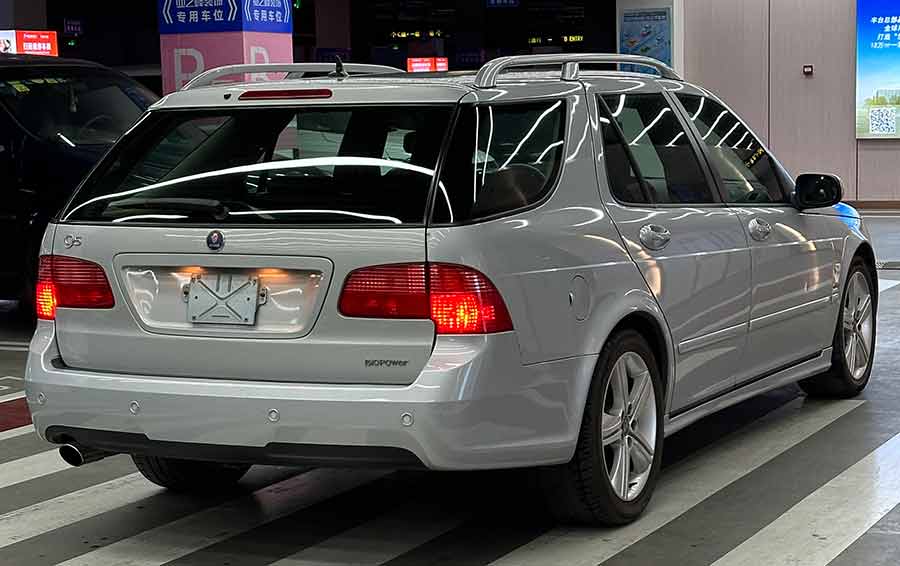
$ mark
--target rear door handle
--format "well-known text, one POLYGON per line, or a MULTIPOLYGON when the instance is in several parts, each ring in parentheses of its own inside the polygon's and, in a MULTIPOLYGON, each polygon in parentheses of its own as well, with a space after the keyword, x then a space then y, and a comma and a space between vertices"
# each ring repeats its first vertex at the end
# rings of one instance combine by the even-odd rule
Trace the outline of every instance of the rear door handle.
POLYGON ((671 232, 665 227, 655 224, 649 224, 644 226, 640 229, 639 238, 643 246, 648 249, 654 251, 659 251, 666 247, 671 242, 671 232))
POLYGON ((753 239, 757 241, 764 241, 771 235, 772 227, 768 222, 760 218, 753 218, 748 225, 750 234, 753 239))

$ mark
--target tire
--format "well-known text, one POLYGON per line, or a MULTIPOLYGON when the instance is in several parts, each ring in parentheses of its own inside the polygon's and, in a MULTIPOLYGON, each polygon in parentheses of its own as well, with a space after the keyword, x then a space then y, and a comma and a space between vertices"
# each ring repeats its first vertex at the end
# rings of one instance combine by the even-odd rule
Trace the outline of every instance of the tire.
POLYGON ((861 258, 855 258, 851 264, 842 297, 833 343, 832 366, 828 371, 799 382, 800 387, 810 396, 828 398, 851 398, 862 392, 868 384, 873 363, 876 334, 876 322, 878 295, 876 280, 869 268, 861 258))
POLYGON ((146 479, 158 485, 177 492, 202 492, 206 493, 223 491, 232 488, 245 474, 249 469, 251 465, 237 464, 224 464, 211 462, 171 459, 137 454, 133 454, 132 458, 137 468, 146 479))
POLYGON ((661 464, 663 441, 663 387, 655 357, 646 340, 637 331, 625 330, 612 335, 601 352, 586 403, 578 442, 573 459, 567 464, 542 469, 539 475, 549 511, 561 522, 597 526, 615 526, 630 523, 640 516, 649 502, 657 481, 661 464), (634 403, 635 391, 647 385, 642 403, 634 403), (600 429, 604 420, 608 422, 605 434, 600 429), (625 372, 624 382, 618 379, 623 368, 625 372), (629 402, 619 393, 626 390, 629 402), (623 477, 622 462, 628 463, 623 477), (622 459, 626 449, 631 456, 622 459), (632 415, 623 421, 623 414, 632 415))

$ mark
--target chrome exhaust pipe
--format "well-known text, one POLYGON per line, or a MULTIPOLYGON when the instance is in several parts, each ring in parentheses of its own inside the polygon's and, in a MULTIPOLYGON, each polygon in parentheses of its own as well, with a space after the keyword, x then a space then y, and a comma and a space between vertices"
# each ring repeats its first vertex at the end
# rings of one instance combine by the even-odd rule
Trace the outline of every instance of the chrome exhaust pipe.
POLYGON ((74 443, 62 445, 59 449, 60 456, 65 462, 74 467, 79 467, 83 465, 101 460, 113 454, 112 453, 87 447, 74 443))

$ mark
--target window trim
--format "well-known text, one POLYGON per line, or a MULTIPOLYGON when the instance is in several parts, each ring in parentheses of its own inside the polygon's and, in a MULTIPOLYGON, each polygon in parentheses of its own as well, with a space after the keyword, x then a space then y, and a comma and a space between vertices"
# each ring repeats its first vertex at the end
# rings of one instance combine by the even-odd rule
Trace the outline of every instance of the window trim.
MULTIPOLYGON (((663 89, 657 91, 633 93, 644 95, 661 95, 671 107, 675 116, 686 133, 699 167, 710 190, 713 201, 704 203, 660 203, 651 197, 648 204, 627 203, 617 198, 607 180, 607 185, 610 189, 610 195, 617 204, 629 208, 656 208, 660 209, 691 208, 724 208, 728 206, 723 199, 717 183, 717 179, 713 177, 705 154, 698 145, 692 130, 684 120, 681 106, 674 107, 667 91, 663 89)), ((609 111, 608 107, 603 99, 604 94, 612 94, 598 89, 595 93, 595 100, 598 105, 602 104, 609 111)), ((630 149, 625 145, 626 153, 634 166, 637 164, 630 149)), ((617 134, 624 142, 624 135, 617 121, 615 121, 617 134)), ((638 167, 634 171, 639 174, 646 188, 647 183, 638 167)), ((605 147, 603 165, 608 180, 608 171, 606 168, 605 147)), ((602 134, 598 143, 602 143, 602 134)))
MULTIPOLYGON (((708 145, 703 140, 696 125, 688 119, 691 136, 700 147, 707 166, 714 179, 720 199, 726 206, 734 208, 757 207, 788 208, 795 208, 792 201, 792 195, 787 192, 779 176, 775 175, 776 182, 785 201, 779 202, 746 203, 728 202, 724 181, 720 173, 713 163, 708 145)), ((741 116, 719 98, 707 92, 707 97, 720 105, 738 119, 745 129, 750 133, 773 161, 775 166, 780 167, 779 163, 767 145, 761 142, 757 133, 748 126, 741 116)), ((678 93, 668 92, 667 90, 666 95, 673 99, 683 120, 690 116, 678 97, 678 93)), ((690 93, 680 93, 685 96, 701 96, 690 93)))
POLYGON ((426 228, 443 228, 469 226, 488 222, 533 210, 545 204, 557 191, 565 174, 566 162, 566 151, 570 146, 569 108, 570 104, 567 96, 536 99, 521 99, 498 101, 480 101, 472 103, 458 103, 453 125, 447 130, 455 133, 458 122, 466 108, 472 108, 484 106, 504 106, 533 104, 537 102, 561 102, 563 107, 559 110, 562 114, 563 144, 561 148, 563 155, 555 174, 555 178, 547 184, 548 188, 543 196, 535 202, 523 207, 497 213, 491 215, 463 221, 439 223, 434 221, 434 209, 440 176, 452 139, 452 135, 446 140, 447 144, 439 159, 440 170, 436 169, 435 179, 433 183, 432 205, 426 223, 426 228))
MULTIPOLYGON (((256 109, 260 108, 298 111, 302 109, 334 109, 343 106, 354 107, 367 106, 363 103, 353 102, 340 104, 283 104, 260 106, 236 106, 194 107, 148 110, 129 128, 91 169, 79 183, 60 210, 50 219, 52 223, 60 225, 118 227, 166 228, 173 225, 165 223, 136 222, 122 223, 103 222, 92 220, 63 220, 64 215, 69 209, 84 185, 96 172, 110 160, 115 159, 120 150, 120 144, 128 137, 145 121, 153 115, 161 113, 195 113, 199 112, 213 114, 231 110, 256 109)), ((430 215, 429 205, 433 190, 437 187, 438 171, 437 166, 442 164, 444 153, 439 153, 435 169, 435 174, 428 189, 422 221, 417 223, 391 224, 349 224, 307 223, 303 224, 285 223, 281 224, 241 223, 230 223, 226 225, 219 223, 193 223, 181 226, 186 228, 209 229, 226 227, 230 229, 257 229, 261 228, 295 230, 317 229, 348 230, 392 229, 399 230, 427 228, 430 215)), ((441 152, 445 149, 444 144, 449 143, 449 133, 455 126, 455 121, 459 106, 458 102, 381 103, 377 107, 439 107, 451 109, 448 124, 442 141, 441 152)))

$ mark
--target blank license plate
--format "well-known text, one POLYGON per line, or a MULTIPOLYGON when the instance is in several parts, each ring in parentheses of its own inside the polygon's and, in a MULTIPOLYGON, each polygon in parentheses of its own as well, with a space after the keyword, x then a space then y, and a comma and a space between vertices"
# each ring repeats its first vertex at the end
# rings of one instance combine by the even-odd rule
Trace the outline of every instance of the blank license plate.
POLYGON ((255 324, 260 298, 260 285, 258 277, 237 274, 219 273, 205 273, 201 275, 194 275, 184 291, 188 305, 188 321, 195 324, 217 324, 251 326, 255 324))

